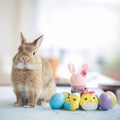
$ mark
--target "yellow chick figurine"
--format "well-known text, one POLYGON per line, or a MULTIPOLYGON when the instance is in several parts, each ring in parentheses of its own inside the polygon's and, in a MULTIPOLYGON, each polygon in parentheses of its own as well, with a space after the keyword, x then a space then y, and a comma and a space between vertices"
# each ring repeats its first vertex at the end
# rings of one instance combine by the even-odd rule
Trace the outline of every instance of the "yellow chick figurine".
POLYGON ((94 95, 94 91, 88 92, 90 91, 85 90, 87 91, 84 91, 80 99, 80 105, 83 110, 96 110, 98 107, 98 100, 97 96, 94 95))
POLYGON ((79 96, 76 94, 71 94, 67 97, 66 98, 64 104, 64 109, 71 110, 77 110, 79 108, 80 100, 80 96, 79 96))

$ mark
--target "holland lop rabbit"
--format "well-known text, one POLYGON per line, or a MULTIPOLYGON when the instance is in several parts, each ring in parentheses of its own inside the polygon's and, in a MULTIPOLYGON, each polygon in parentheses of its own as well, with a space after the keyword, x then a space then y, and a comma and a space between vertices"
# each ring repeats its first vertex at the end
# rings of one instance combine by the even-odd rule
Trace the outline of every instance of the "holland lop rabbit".
POLYGON ((52 67, 46 59, 41 57, 37 54, 37 51, 39 47, 41 44, 43 37, 43 35, 42 35, 32 42, 27 42, 27 41, 21 32, 21 43, 18 49, 18 51, 16 55, 14 56, 13 60, 12 73, 11 78, 12 76, 12 81, 16 98, 15 106, 19 106, 24 105, 24 107, 35 107, 37 103, 41 104, 44 102, 48 102, 53 94, 55 93, 56 87, 55 81, 53 77, 52 67))

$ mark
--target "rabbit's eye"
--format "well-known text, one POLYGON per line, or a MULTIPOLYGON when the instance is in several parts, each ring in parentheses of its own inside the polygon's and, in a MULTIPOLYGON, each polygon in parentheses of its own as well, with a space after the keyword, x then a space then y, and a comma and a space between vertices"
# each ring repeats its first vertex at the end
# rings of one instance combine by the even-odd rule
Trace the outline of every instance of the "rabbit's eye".
POLYGON ((33 52, 33 55, 35 55, 35 52, 33 52))

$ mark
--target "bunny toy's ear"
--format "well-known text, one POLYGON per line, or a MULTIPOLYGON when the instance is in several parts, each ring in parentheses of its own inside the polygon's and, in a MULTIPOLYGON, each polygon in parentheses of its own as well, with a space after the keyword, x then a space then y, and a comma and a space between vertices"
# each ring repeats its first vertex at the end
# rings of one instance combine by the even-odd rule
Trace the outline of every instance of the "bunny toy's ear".
POLYGON ((69 65, 68 63, 68 68, 71 73, 74 74, 75 72, 75 68, 73 64, 71 62, 69 65))
POLYGON ((82 76, 86 76, 88 69, 88 64, 83 64, 82 67, 81 74, 82 76))
POLYGON ((83 64, 82 66, 82 70, 86 70, 87 72, 88 68, 88 64, 83 64))

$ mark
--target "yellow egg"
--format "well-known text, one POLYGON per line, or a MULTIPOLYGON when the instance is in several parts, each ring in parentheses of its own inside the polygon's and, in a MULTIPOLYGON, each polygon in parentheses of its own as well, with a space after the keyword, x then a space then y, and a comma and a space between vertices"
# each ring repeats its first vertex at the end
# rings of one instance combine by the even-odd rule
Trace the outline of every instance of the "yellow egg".
POLYGON ((113 92, 109 91, 105 92, 111 97, 112 101, 112 106, 111 104, 112 109, 116 104, 117 102, 117 97, 116 96, 113 92))

